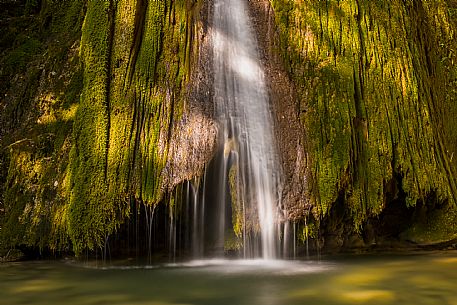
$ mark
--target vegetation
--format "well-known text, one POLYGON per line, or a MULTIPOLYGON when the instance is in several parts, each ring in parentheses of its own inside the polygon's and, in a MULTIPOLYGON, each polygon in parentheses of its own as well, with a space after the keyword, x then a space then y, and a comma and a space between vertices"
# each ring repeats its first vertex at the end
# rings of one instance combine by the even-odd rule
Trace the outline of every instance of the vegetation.
POLYGON ((281 43, 279 49, 286 67, 299 90, 301 120, 310 134, 309 154, 313 173, 314 215, 319 220, 327 214, 337 200, 343 200, 357 230, 367 219, 379 215, 387 204, 399 198, 401 192, 406 193, 405 204, 409 207, 428 202, 427 198, 434 197, 438 203, 454 206, 456 199, 456 160, 453 156, 457 138, 455 122, 457 107, 455 53, 457 49, 456 31, 455 1, 306 1, 272 0, 281 43))
POLYGON ((65 176, 71 142, 72 125, 79 100, 83 76, 78 52, 79 46, 80 28, 84 15, 84 6, 82 1, 42 1, 40 5, 32 1, 3 1, 2 20, 6 20, 7 26, 2 27, 1 58, 1 84, 0 93, 3 98, 0 103, 2 110, 0 116, 0 150, 1 168, 0 205, 1 211, 0 244, 11 253, 10 249, 15 246, 29 246, 41 249, 68 249, 69 244, 65 230, 63 211, 67 202, 68 192, 63 182, 65 176))
POLYGON ((42 1, 41 6, 35 1, 27 1, 14 20, 33 11, 34 15, 18 29, 12 24, 6 32, 12 37, 17 32, 22 32, 11 46, 2 40, 4 68, 1 79, 22 78, 22 71, 28 78, 21 87, 8 80, 10 87, 2 88, 2 96, 20 87, 25 94, 11 97, 1 121, 8 121, 8 129, 2 130, 2 167, 7 175, 2 175, 2 218, 1 237, 5 248, 21 245, 58 250, 72 249, 78 254, 85 250, 103 247, 109 237, 129 215, 131 200, 148 205, 159 204, 167 187, 163 182, 162 173, 166 160, 172 124, 182 114, 186 85, 190 71, 191 59, 196 50, 193 38, 197 29, 197 18, 200 4, 194 1, 83 1, 42 1), (39 28, 36 37, 21 38, 39 28), (10 130, 15 132, 8 136, 10 130))

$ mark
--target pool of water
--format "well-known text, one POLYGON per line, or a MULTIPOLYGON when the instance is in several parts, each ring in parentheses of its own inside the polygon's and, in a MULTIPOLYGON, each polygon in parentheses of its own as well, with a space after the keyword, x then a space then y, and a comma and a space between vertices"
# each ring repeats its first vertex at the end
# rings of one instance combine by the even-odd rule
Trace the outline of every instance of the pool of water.
POLYGON ((242 261, 220 260, 190 261, 186 263, 151 266, 133 266, 117 262, 110 265, 101 265, 93 262, 49 261, 9 263, 0 264, 0 304, 62 304, 66 305, 79 304, 121 304, 130 305, 143 304, 160 305, 183 304, 248 305, 291 304, 424 304, 457 305, 457 252, 424 253, 423 254, 352 256, 327 258, 316 261, 242 261))

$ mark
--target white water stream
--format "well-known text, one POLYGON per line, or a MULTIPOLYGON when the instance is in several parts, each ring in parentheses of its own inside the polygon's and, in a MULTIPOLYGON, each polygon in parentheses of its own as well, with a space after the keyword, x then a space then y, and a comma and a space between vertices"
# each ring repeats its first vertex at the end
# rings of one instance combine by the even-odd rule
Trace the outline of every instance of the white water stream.
MULTIPOLYGON (((243 249, 245 257, 261 257, 265 259, 275 259, 278 254, 278 219, 280 191, 279 182, 280 170, 274 137, 270 107, 263 71, 259 57, 257 42, 249 18, 245 0, 214 0, 213 32, 214 98, 216 116, 221 126, 220 149, 224 156, 220 158, 220 180, 217 201, 221 204, 220 211, 224 215, 234 190, 230 190, 229 171, 237 170, 236 197, 243 210, 243 249), (260 236, 260 247, 257 240, 256 234, 260 236), (251 229, 247 228, 250 221, 251 229)), ((219 235, 223 243, 226 216, 222 215, 219 222, 219 235)))

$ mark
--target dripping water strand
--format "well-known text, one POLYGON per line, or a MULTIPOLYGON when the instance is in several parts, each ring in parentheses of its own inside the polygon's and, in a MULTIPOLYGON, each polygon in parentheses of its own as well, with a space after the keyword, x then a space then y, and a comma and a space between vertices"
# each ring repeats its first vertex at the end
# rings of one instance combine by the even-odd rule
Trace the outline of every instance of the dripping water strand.
POLYGON ((154 216, 156 205, 146 205, 145 203, 144 207, 145 211, 146 224, 147 236, 148 250, 147 255, 148 263, 151 264, 152 262, 152 247, 153 235, 152 237, 153 231, 152 232, 154 216))
POLYGON ((296 242, 297 239, 296 234, 296 223, 294 220, 293 227, 293 259, 296 259, 296 255, 297 251, 296 242))

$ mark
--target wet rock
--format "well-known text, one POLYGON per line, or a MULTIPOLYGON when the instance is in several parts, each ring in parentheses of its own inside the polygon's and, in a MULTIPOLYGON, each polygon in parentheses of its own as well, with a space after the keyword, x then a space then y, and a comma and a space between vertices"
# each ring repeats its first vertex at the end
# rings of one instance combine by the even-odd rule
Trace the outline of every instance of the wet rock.
POLYGON ((285 217, 291 220, 303 219, 310 211, 311 207, 310 196, 310 183, 309 156, 305 149, 307 140, 306 131, 300 121, 300 114, 297 107, 298 103, 295 86, 284 69, 279 50, 279 39, 275 21, 274 12, 268 0, 253 0, 249 2, 251 15, 258 40, 261 60, 264 67, 265 75, 268 82, 269 96, 273 110, 275 127, 275 133, 282 166, 282 195, 281 202, 285 217))

